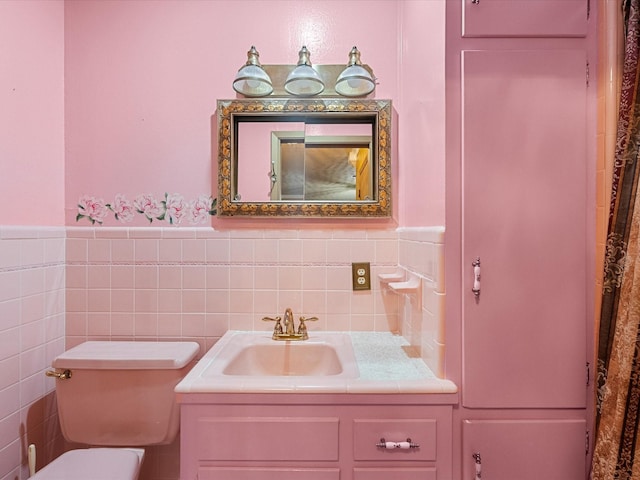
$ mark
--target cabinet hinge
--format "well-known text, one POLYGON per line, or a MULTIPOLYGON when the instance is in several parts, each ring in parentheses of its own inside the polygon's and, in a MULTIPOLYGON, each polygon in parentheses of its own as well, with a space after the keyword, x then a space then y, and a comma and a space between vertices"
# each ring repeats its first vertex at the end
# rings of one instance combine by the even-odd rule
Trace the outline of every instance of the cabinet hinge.
POLYGON ((590 446, 590 432, 587 430, 585 433, 585 455, 587 455, 589 454, 590 446))
POLYGON ((590 384, 590 362, 586 362, 586 386, 589 386, 590 384))
POLYGON ((588 61, 587 60, 586 67, 586 83, 587 87, 589 86, 590 74, 590 65, 588 61))

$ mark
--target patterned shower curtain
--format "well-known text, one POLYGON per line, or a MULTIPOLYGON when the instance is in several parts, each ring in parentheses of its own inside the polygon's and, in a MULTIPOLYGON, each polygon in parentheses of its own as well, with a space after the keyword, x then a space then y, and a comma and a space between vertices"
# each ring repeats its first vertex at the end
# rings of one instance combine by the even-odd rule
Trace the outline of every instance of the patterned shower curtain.
POLYGON ((640 151, 640 67, 639 63, 640 41, 640 0, 622 0, 625 29, 625 52, 618 122, 613 182, 606 249, 601 316, 599 326, 596 425, 596 438, 591 475, 593 480, 640 479, 640 243, 640 197, 637 193, 639 177, 638 158, 640 151))

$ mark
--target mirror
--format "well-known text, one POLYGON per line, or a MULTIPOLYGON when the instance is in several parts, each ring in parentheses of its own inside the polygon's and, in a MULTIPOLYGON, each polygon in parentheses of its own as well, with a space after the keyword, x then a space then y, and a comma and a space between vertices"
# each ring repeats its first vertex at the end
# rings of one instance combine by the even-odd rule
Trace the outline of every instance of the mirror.
POLYGON ((391 100, 304 99, 263 99, 218 100, 218 216, 249 216, 357 217, 382 217, 391 215, 391 100))

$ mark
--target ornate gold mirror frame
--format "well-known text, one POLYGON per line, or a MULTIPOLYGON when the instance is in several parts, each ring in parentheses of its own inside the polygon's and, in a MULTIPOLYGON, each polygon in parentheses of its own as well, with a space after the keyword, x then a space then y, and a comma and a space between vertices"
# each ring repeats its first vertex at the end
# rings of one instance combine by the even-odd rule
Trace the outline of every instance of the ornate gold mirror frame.
MULTIPOLYGON (((218 133, 218 216, 293 217, 390 217, 392 213, 391 204, 391 100, 324 98, 307 99, 289 98, 268 98, 264 99, 248 99, 218 100, 217 107, 218 133), (372 157, 374 168, 373 199, 348 201, 243 201, 237 192, 238 172, 238 124, 243 121, 270 122, 282 117, 291 120, 312 118, 320 124, 323 118, 331 118, 333 122, 353 122, 363 118, 372 119, 372 157)), ((256 173, 267 177, 268 169, 256 173)))

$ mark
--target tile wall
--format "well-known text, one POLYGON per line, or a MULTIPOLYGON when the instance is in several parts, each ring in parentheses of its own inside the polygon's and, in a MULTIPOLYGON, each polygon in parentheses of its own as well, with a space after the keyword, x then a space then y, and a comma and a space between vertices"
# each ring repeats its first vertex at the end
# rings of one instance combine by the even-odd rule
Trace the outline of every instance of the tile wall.
POLYGON ((414 294, 401 294, 400 316, 401 322, 401 332, 437 376, 444 377, 445 373, 444 355, 445 351, 445 312, 444 308, 445 292, 444 263, 444 227, 430 227, 426 228, 404 228, 398 230, 399 244, 399 269, 406 279, 413 277, 419 279, 420 289, 414 294))
POLYGON ((37 445, 38 466, 42 466, 59 453, 60 438, 54 394, 55 383, 52 379, 45 377, 44 372, 50 365, 52 359, 64 350, 65 232, 64 228, 28 227, 10 227, 0 226, 0 480, 27 479, 28 475, 26 452, 30 442, 37 445))
POLYGON ((310 328, 321 330, 365 330, 398 331, 398 298, 382 295, 378 282, 372 281, 372 291, 352 291, 351 262, 370 262, 373 279, 380 272, 394 271, 398 263, 397 233, 393 231, 363 231, 255 230, 221 232, 206 228, 69 228, 67 234, 67 347, 91 339, 153 339, 188 338, 198 340, 206 349, 229 329, 268 330, 272 326, 261 321, 261 317, 281 314, 290 306, 296 315, 318 316, 321 320, 310 328))

